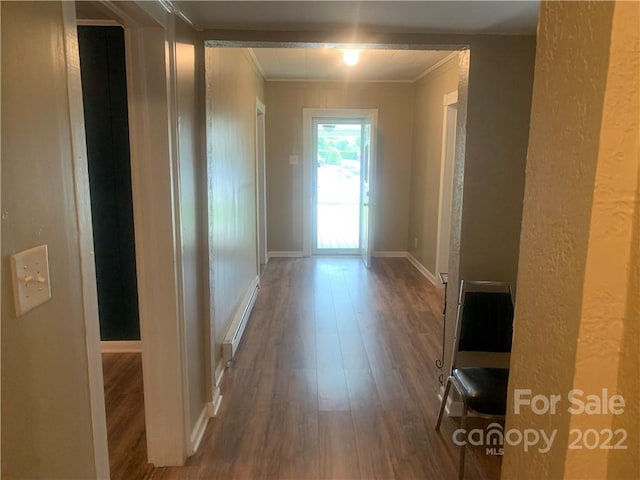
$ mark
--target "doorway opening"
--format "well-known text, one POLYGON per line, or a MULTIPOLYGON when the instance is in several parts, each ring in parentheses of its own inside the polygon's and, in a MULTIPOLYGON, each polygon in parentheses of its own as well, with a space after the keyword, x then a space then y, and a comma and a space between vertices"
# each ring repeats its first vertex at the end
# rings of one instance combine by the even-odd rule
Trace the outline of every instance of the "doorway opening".
MULTIPOLYGON (((94 266, 90 203, 91 194, 88 180, 81 75, 78 63, 77 25, 114 26, 124 29, 125 71, 130 162, 131 193, 133 208, 135 255, 140 337, 138 348, 139 368, 128 371, 142 388, 143 407, 137 410, 137 418, 144 423, 144 434, 127 440, 136 443, 145 454, 138 455, 124 445, 119 450, 120 458, 126 462, 135 454, 135 463, 145 470, 151 463, 156 466, 181 465, 192 448, 186 343, 183 246, 183 199, 179 196, 180 164, 178 105, 176 91, 176 53, 182 48, 173 35, 173 18, 158 6, 139 2, 86 1, 64 4, 64 18, 66 57, 72 137, 77 165, 73 172, 77 190, 77 206, 82 250, 83 286, 86 291, 85 314, 88 333, 86 337, 95 460, 101 477, 109 478, 109 443, 105 410, 104 367, 98 333, 99 305, 95 294, 96 276, 94 266)), ((126 477, 146 477, 128 468, 126 477)), ((120 395, 122 390, 115 386, 112 391, 120 395)), ((120 365, 115 370, 124 373, 126 369, 120 365)), ((118 477, 113 468, 111 478, 118 477)))
POLYGON ((364 123, 363 119, 330 119, 314 118, 313 125, 313 201, 313 254, 357 254, 360 247, 360 228, 361 172, 364 123))
POLYGON ((124 41, 124 28, 117 26, 98 26, 80 25, 78 30, 89 177, 98 294, 101 341, 140 342, 140 329, 138 307, 130 157, 127 95, 124 41))
POLYGON ((360 255, 367 268, 371 264, 376 203, 375 198, 377 127, 378 109, 314 109, 304 108, 303 113, 303 138, 304 160, 303 164, 304 212, 304 255, 327 254, 360 255))
POLYGON ((124 27, 117 25, 96 25, 89 21, 77 26, 84 114, 98 304, 107 426, 107 437, 110 471, 113 478, 123 478, 127 475, 143 476, 150 471, 147 453, 136 257, 133 210, 128 99, 124 27))

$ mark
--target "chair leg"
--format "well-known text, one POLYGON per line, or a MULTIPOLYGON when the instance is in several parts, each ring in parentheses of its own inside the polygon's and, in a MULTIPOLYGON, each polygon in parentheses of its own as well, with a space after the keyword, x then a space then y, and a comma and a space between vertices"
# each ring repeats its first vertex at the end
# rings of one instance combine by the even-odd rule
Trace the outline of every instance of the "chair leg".
POLYGON ((467 407, 466 402, 464 402, 461 417, 461 429, 463 429, 465 433, 465 441, 461 447, 460 451, 459 468, 459 480, 464 480, 464 467, 466 448, 466 444, 468 440, 467 423, 467 407))
POLYGON ((444 391, 438 416, 437 421, 435 428, 436 431, 439 431, 441 423, 448 396, 451 386, 451 380, 450 376, 447 380, 444 391))

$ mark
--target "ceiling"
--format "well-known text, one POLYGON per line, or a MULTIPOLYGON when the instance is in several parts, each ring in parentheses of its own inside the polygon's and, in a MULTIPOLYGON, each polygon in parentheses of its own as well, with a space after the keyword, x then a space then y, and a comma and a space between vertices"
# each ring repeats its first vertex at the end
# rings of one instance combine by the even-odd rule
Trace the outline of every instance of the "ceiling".
POLYGON ((342 59, 342 50, 331 48, 254 48, 253 52, 265 78, 269 80, 332 80, 413 82, 453 54, 449 51, 374 50, 360 50, 360 62, 352 67, 345 65, 342 59))
MULTIPOLYGON (((451 0, 445 1, 201 1, 174 0, 170 2, 199 29, 212 29, 272 31, 353 31, 357 29, 380 32, 437 34, 442 33, 477 34, 535 34, 540 3, 536 0, 486 1, 451 0)), ((267 80, 339 80, 372 81, 414 81, 448 56, 451 52, 435 51, 384 50, 362 50, 360 63, 352 68, 343 64, 340 50, 328 47, 312 49, 288 48, 253 48, 253 54, 267 80)))
POLYGON ((342 1, 197 1, 173 0, 172 4, 191 20, 200 29, 271 30, 280 31, 317 31, 356 27, 389 32, 422 33, 505 34, 535 34, 537 22, 539 2, 530 0, 506 1, 342 1))

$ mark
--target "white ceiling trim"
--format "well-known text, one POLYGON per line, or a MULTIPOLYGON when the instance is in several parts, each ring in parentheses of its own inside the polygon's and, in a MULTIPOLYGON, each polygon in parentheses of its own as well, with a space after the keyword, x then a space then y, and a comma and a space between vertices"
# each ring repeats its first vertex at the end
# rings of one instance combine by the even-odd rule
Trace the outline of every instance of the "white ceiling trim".
POLYGON ((257 57, 253 48, 248 48, 248 52, 255 66, 260 73, 263 78, 263 79, 267 80, 263 66, 262 66, 257 57))
POLYGON ((248 61, 253 69, 256 75, 260 75, 263 80, 265 80, 265 76, 262 70, 261 71, 261 66, 259 62, 257 62, 257 58, 255 58, 255 55, 252 49, 246 48, 241 48, 242 53, 248 61))
POLYGON ((169 13, 173 13, 192 27, 199 32, 205 30, 199 26, 186 14, 178 7, 174 3, 172 0, 157 0, 163 7, 169 13))
POLYGON ((412 82, 413 83, 417 82, 450 60, 458 55, 461 51, 455 50, 445 57, 430 67, 414 79, 412 82))

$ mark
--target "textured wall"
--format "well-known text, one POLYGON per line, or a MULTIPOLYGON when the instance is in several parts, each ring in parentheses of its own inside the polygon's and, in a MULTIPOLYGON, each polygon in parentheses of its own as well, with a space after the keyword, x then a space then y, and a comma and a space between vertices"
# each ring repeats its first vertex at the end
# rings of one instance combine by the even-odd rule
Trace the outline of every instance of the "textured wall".
POLYGON ((378 183, 379 187, 377 227, 373 248, 377 251, 406 251, 408 226, 413 108, 413 84, 310 82, 266 82, 266 135, 268 247, 270 251, 303 251, 303 172, 302 163, 296 166, 288 165, 289 154, 297 154, 302 158, 303 151, 302 116, 303 108, 375 108, 379 109, 378 124, 378 183))
POLYGON ((221 354, 221 344, 242 298, 252 281, 257 275, 256 257, 255 182, 255 145, 256 97, 264 99, 262 78, 255 68, 246 49, 224 48, 206 48, 207 116, 207 174, 209 185, 209 207, 210 276, 212 280, 214 332, 215 337, 212 364, 216 366, 221 354))
POLYGON ((21 3, 1 2, 2 84, 2 316, 2 479, 84 479, 96 477, 90 404, 79 241, 74 184, 67 77, 63 36, 63 6, 58 2, 45 3, 27 2, 21 3), (44 243, 48 246, 53 299, 19 318, 15 318, 8 255, 44 243))
POLYGON ((431 272, 436 274, 436 256, 438 229, 439 197, 440 185, 443 125, 443 96, 458 89, 459 61, 457 55, 416 83, 415 98, 413 113, 414 122, 413 135, 409 236, 407 250, 431 272), (418 239, 418 247, 414 249, 413 238, 418 239))
POLYGON ((503 478, 636 478, 638 470, 638 221, 638 142, 639 98, 638 3, 546 2, 541 9, 524 207, 510 391, 523 387, 542 394, 560 394, 563 400, 556 415, 535 415, 528 409, 515 416, 511 398, 506 428, 559 430, 551 452, 544 454, 507 446, 503 464, 503 478), (624 416, 568 414, 567 392, 573 388, 600 395, 602 387, 626 395, 627 406, 624 416), (567 450, 571 428, 618 428, 623 426, 629 430, 628 451, 586 450, 567 450))
POLYGON ((571 416, 570 429, 586 429, 626 428, 628 450, 569 450, 565 467, 565 477, 572 478, 594 477, 599 478, 632 478, 640 473, 640 379, 638 339, 640 316, 638 309, 638 233, 640 154, 640 4, 636 2, 617 2, 614 8, 609 49, 609 65, 606 78, 593 197, 582 299, 582 309, 577 342, 573 387, 598 395, 604 387, 611 393, 623 393, 626 403, 625 413, 619 416, 608 414, 595 416, 579 415, 571 416))

